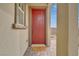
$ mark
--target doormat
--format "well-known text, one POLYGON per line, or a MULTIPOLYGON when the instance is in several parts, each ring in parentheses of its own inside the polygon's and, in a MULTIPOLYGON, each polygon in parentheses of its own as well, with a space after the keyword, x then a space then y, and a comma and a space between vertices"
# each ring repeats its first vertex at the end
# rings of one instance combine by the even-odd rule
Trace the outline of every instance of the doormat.
POLYGON ((37 52, 45 51, 46 50, 46 46, 32 46, 32 51, 37 52))

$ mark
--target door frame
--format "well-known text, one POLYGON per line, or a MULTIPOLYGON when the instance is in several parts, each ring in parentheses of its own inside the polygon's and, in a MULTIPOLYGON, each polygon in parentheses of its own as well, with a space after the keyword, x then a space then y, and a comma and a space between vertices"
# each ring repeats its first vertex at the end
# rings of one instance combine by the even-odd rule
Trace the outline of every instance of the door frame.
MULTIPOLYGON (((46 8, 46 22, 45 20, 46 24, 45 22, 46 30, 45 29, 46 32, 46 36, 45 34, 46 39, 46 45, 45 43, 46 47, 48 43, 47 42, 48 41, 47 36, 47 24, 46 26, 47 22, 47 6, 29 6, 29 46, 33 45, 32 44, 32 8, 41 9, 46 8)), ((37 45, 36 43, 35 45, 37 45)), ((40 43, 39 45, 41 45, 40 43)))

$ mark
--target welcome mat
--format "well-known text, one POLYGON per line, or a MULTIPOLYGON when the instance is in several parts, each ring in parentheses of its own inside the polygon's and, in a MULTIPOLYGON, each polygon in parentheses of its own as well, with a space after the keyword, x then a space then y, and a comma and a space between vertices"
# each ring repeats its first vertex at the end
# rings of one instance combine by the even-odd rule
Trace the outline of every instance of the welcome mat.
POLYGON ((32 51, 38 52, 45 51, 46 50, 46 46, 32 46, 32 51))

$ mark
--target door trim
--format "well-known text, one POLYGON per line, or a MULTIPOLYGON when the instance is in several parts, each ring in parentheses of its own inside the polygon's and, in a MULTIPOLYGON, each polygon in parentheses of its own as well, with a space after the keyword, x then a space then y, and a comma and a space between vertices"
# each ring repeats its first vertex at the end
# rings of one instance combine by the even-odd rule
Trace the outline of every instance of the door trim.
MULTIPOLYGON (((47 40, 48 42, 47 37, 47 6, 29 6, 29 46, 33 45, 32 44, 32 8, 38 9, 42 9, 45 8, 46 10, 46 19, 45 23, 46 21, 45 25, 46 27, 44 28, 46 28, 45 32, 46 30, 46 36, 45 34, 46 38, 46 44, 44 45, 47 45, 47 40)), ((37 43, 36 45, 38 45, 37 43)))

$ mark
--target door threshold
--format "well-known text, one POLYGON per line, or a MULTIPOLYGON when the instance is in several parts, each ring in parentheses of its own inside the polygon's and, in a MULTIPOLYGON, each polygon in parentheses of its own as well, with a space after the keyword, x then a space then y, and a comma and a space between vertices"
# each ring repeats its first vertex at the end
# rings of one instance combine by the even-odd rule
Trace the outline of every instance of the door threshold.
POLYGON ((34 46, 47 46, 44 44, 32 44, 31 46, 33 47, 34 46))

